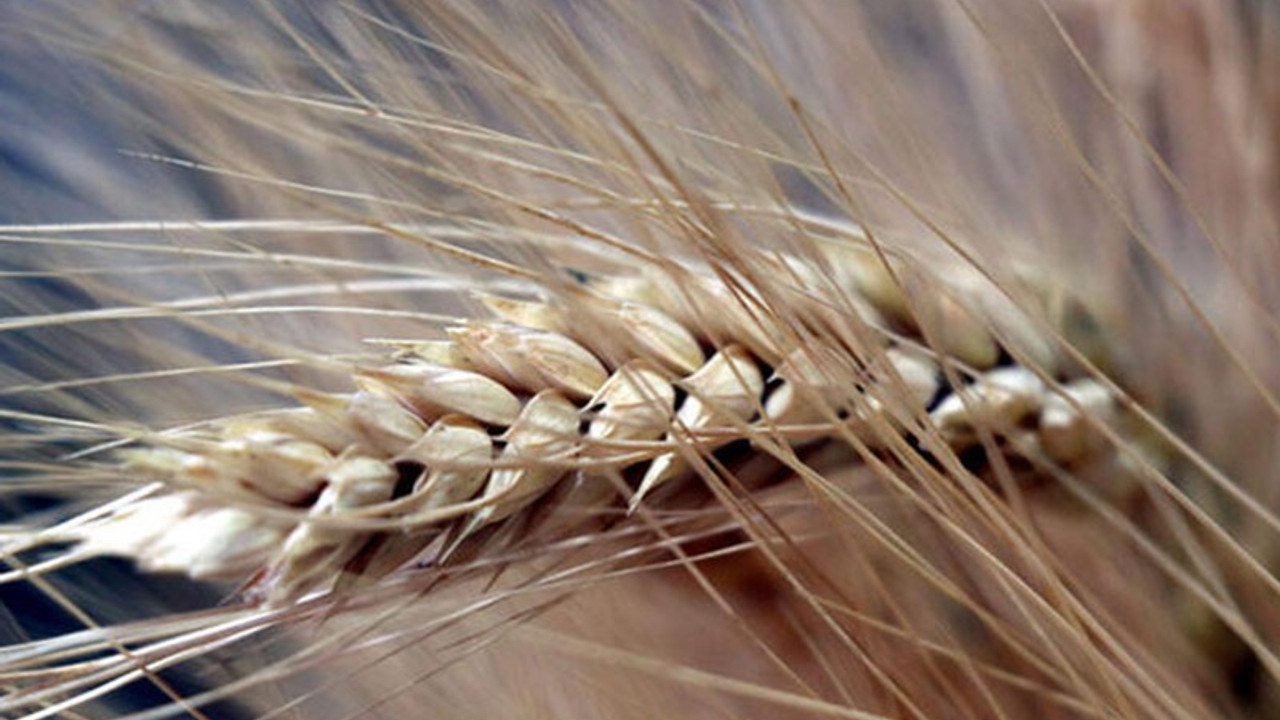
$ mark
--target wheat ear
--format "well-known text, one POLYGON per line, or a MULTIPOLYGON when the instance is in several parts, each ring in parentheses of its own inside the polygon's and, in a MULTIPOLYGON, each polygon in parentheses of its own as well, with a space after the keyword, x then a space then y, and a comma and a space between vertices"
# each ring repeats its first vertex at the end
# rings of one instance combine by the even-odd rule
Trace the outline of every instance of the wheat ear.
POLYGON ((686 270, 640 276, 592 278, 543 302, 483 296, 495 318, 462 322, 449 330, 450 341, 402 341, 392 363, 358 367, 355 393, 339 395, 294 389, 307 406, 219 420, 191 430, 159 434, 143 447, 123 451, 125 473, 154 488, 147 496, 92 519, 77 519, 48 531, 47 540, 78 542, 74 555, 123 554, 152 571, 178 571, 200 579, 238 579, 275 606, 293 601, 313 590, 364 584, 400 567, 437 542, 433 563, 442 563, 480 531, 525 511, 568 475, 593 486, 599 515, 609 511, 608 498, 634 477, 628 504, 632 510, 670 481, 688 477, 717 448, 744 440, 773 455, 825 440, 853 437, 866 451, 887 454, 913 437, 923 453, 957 452, 990 442, 1037 463, 1066 468, 1099 460, 1117 426, 1117 402, 1110 386, 1071 368, 1075 361, 1054 350, 1061 328, 1042 326, 1050 308, 1018 309, 982 278, 934 278, 932 291, 907 296, 898 279, 920 270, 900 260, 885 265, 864 239, 827 250, 830 275, 790 258, 761 259, 789 272, 789 318, 759 318, 753 311, 753 288, 686 270))

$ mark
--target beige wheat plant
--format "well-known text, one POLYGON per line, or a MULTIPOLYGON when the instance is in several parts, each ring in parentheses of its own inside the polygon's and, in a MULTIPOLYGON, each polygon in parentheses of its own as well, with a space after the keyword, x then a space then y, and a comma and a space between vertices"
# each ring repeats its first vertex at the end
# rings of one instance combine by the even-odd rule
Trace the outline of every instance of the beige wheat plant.
POLYGON ((97 0, 4 9, 13 55, 66 84, 65 106, 98 121, 120 177, 88 161, 64 163, 96 210, 75 218, 15 207, 1 231, 5 499, 0 715, 7 717, 497 717, 1157 718, 1280 717, 1280 541, 1277 193, 1277 14, 1264 4, 1215 0, 725 0, 228 2, 97 0))

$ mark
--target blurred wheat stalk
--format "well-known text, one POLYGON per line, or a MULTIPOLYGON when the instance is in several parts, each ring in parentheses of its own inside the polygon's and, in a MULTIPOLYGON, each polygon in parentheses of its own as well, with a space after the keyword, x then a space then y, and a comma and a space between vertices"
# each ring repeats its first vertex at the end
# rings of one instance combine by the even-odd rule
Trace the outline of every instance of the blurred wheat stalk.
MULTIPOLYGON (((142 687, 159 696, 148 716, 240 717, 401 715, 608 717, 1269 717, 1280 711, 1277 607, 1276 356, 1276 17, 1260 5, 1201 2, 448 2, 432 3, 100 3, 21 10, 7 37, 77 70, 84 113, 135 130, 111 162, 146 167, 151 183, 99 185, 92 164, 73 163, 100 209, 83 224, 58 215, 4 228, 3 412, 8 505, 6 603, 36 594, 84 629, 42 633, 41 608, 10 613, 11 644, 0 652, 4 712, 27 717, 119 712, 142 687), (462 319, 497 315, 581 344, 612 373, 641 334, 591 292, 610 300, 650 300, 679 375, 742 353, 717 391, 686 379, 646 429, 701 446, 679 456, 701 470, 634 514, 524 455, 506 461, 551 494, 503 512, 505 530, 453 558, 366 573, 345 595, 308 594, 319 554, 291 567, 262 565, 279 542, 327 549, 395 526, 306 510, 403 498, 417 477, 366 464, 373 427, 394 446, 377 452, 402 460, 424 420, 466 430, 468 420, 436 420, 440 396, 403 389, 406 358, 474 369, 516 394, 480 404, 505 428, 543 382, 571 397, 547 400, 567 436, 611 415, 589 361, 567 350, 578 373, 534 372, 492 354, 484 325, 446 335, 462 319), (959 388, 997 363, 1045 382, 1037 409, 1077 381, 1097 382, 1127 421, 1092 420, 1108 450, 1085 458, 1018 451, 1042 412, 978 419, 963 443, 908 382, 874 393, 855 379, 886 345, 932 351, 939 383, 959 388), (113 518, 115 551, 198 576, 198 560, 247 584, 206 593, 208 610, 179 614, 93 588, 74 568, 79 513, 113 518), (254 468, 246 488, 204 487, 209 497, 241 513, 232 523, 196 523, 186 509, 139 512, 164 482, 188 490, 210 448, 254 468), (804 444, 764 422, 782 386, 761 384, 774 371, 813 407, 825 442, 804 444), (364 428, 361 442, 279 430, 299 398, 364 428), (697 397, 743 410, 706 423, 737 444, 679 434, 694 418, 669 412, 697 397), (848 393, 888 408, 880 444, 842 429, 848 393), (274 439, 316 441, 265 470, 244 449, 267 417, 274 439), (1037 343, 1020 343, 995 308, 1012 301, 1037 343), (789 352, 817 345, 820 373, 787 372, 789 352), (273 483, 300 463, 307 468, 297 499, 273 483), (884 271, 892 279, 840 281, 860 263, 884 271), (360 500, 319 489, 375 485, 374 500, 360 500), (349 406, 353 373, 377 400, 349 406), (58 544, 34 547, 39 528, 59 528, 58 544), (147 617, 124 623, 121 607, 135 604, 147 617)), ((609 492, 633 490, 652 465, 614 465, 609 492)), ((428 549, 415 537, 393 559, 428 549)), ((478 419, 475 391, 458 400, 478 419)), ((87 575, 120 570, 90 561, 87 575)))

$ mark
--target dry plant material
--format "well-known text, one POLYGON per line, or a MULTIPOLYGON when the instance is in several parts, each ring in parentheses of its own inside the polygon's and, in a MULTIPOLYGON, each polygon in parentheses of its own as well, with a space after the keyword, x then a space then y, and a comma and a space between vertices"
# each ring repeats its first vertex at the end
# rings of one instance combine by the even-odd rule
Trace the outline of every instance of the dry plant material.
MULTIPOLYGON (((1271 717, 1280 706, 1280 496, 1273 482, 1280 428, 1277 219, 1279 21, 1259 3, 953 0, 744 2, 456 0, 320 3, 53 1, 20 11, 0 48, 82 78, 73 95, 103 121, 138 128, 96 170, 75 144, 30 156, 72 168, 109 216, 144 220, 14 225, 0 229, 0 411, 6 496, 25 512, 0 529, 0 603, 28 591, 76 624, 45 637, 19 603, 0 623, 0 714, 33 720, 78 715, 144 686, 164 697, 146 716, 238 717, 238 702, 267 717, 460 716, 1179 720, 1271 717), (123 621, 134 600, 87 601, 95 572, 124 567, 218 583, 198 612, 123 621), (152 170, 163 182, 103 180, 115 163, 152 170)), ((22 208, 42 185, 0 177, 0 195, 22 208)))

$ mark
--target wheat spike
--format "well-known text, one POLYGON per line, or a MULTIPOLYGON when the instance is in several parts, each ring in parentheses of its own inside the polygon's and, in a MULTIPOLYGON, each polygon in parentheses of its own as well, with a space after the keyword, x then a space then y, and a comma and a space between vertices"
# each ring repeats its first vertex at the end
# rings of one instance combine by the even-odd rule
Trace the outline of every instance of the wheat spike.
MULTIPOLYGON (((768 432, 788 444, 840 437, 846 421, 892 423, 892 432, 907 433, 922 420, 955 450, 1029 431, 1017 451, 1065 467, 1096 460, 1107 448, 1095 427, 1116 404, 1106 387, 1085 377, 1062 385, 1025 367, 971 370, 972 348, 995 343, 976 310, 960 309, 955 299, 942 295, 940 315, 962 313, 966 320, 950 327, 945 345, 961 354, 932 356, 909 345, 870 348, 867 356, 839 356, 829 343, 790 350, 776 372, 780 383, 766 391, 764 361, 739 345, 725 345, 705 361, 699 344, 713 344, 657 309, 607 296, 594 300, 613 329, 611 343, 653 353, 613 366, 551 327, 572 332, 573 322, 550 306, 488 298, 485 304, 506 316, 536 317, 543 327, 473 321, 449 331, 465 369, 440 366, 411 358, 358 370, 360 392, 314 402, 315 407, 220 422, 196 435, 166 438, 174 447, 128 451, 129 465, 171 489, 146 501, 145 507, 170 508, 174 498, 191 499, 158 536, 125 543, 111 540, 139 521, 136 505, 79 526, 83 554, 102 551, 134 557, 145 567, 183 570, 196 577, 258 576, 255 589, 278 606, 346 576, 374 580, 414 557, 440 535, 456 546, 478 530, 527 509, 581 462, 594 482, 608 485, 607 474, 637 469, 632 510, 663 483, 694 474, 685 455, 710 453, 732 442, 768 432), (251 540, 258 561, 248 574, 241 524, 209 525, 189 539, 194 517, 253 517, 244 507, 211 512, 223 497, 305 513, 282 546, 251 540), (400 539, 387 545, 385 532, 344 528, 336 522, 348 514, 382 523, 400 539), (961 369, 965 384, 934 402, 944 381, 938 366, 947 362, 961 369), (307 433, 326 419, 340 424, 338 445, 330 432, 307 433), (700 364, 681 378, 661 368, 686 368, 696 356, 700 364), (418 477, 393 497, 399 474, 418 477), (498 433, 500 451, 492 452, 484 426, 498 433), (911 402, 894 402, 898 382, 907 388, 911 402), (182 542, 190 568, 180 567, 182 554, 168 548, 182 542), (980 335, 977 343, 964 342, 957 328, 980 335), (627 447, 626 441, 649 441, 646 448, 627 447), (880 417, 892 405, 896 418, 880 417)), ((881 290, 862 297, 879 316, 910 320, 899 296, 881 290)), ((697 302, 731 302, 710 278, 699 278, 697 302)), ((797 325, 784 332, 808 334, 830 329, 797 325)), ((724 317, 734 311, 705 305, 700 310, 724 317)), ((888 342, 887 327, 871 328, 888 342)), ((984 350, 982 368, 995 363, 984 350)), ((264 539, 281 532, 272 524, 264 539)), ((865 292, 860 282, 846 292, 865 292)))

